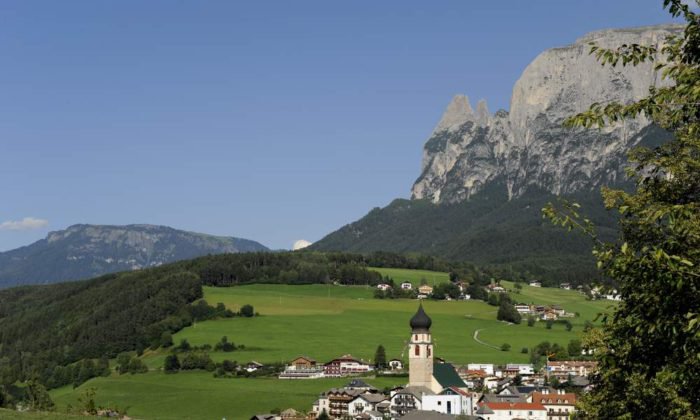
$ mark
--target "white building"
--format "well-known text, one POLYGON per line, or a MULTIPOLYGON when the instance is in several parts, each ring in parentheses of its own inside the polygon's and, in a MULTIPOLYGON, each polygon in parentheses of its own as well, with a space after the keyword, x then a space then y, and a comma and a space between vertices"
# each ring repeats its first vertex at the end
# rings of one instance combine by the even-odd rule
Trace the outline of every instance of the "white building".
POLYGON ((402 361, 398 359, 391 359, 388 363, 389 368, 392 370, 402 370, 404 366, 402 361))
POLYGON ((529 286, 534 287, 541 287, 541 282, 537 281, 531 281, 529 284, 529 286))
POLYGON ((347 415, 354 416, 365 413, 377 412, 377 405, 383 402, 388 401, 388 397, 381 393, 365 393, 358 396, 348 403, 348 410, 347 415))
POLYGON ((516 375, 517 374, 524 376, 534 375, 534 366, 531 364, 506 364, 506 371, 516 371, 516 375))
POLYGON ((541 404, 537 403, 517 402, 489 402, 481 404, 475 414, 485 420, 510 420, 514 419, 525 420, 548 420, 546 408, 541 404))
POLYGON ((412 283, 405 281, 406 282, 402 282, 400 286, 402 290, 412 290, 413 286, 412 283))
POLYGON ((468 370, 482 370, 485 374, 490 376, 494 375, 494 365, 492 364, 485 364, 471 363, 467 365, 468 370))
POLYGON ((384 283, 382 283, 377 285, 377 289, 384 291, 391 289, 391 285, 384 283))
POLYGON ((471 415, 472 413, 472 401, 471 394, 458 388, 450 387, 435 395, 427 395, 423 396, 422 405, 422 410, 427 411, 433 411, 445 414, 460 415, 460 414, 471 415))

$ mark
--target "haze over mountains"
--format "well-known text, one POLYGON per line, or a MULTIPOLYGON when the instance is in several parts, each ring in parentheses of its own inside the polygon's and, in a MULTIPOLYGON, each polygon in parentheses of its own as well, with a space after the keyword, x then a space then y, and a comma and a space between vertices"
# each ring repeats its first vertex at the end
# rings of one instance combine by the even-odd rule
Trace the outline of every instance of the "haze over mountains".
POLYGON ((60 281, 84 279, 108 273, 157 266, 167 263, 212 254, 264 251, 269 249, 256 241, 232 237, 223 237, 183 231, 164 226, 146 225, 133 225, 119 226, 79 224, 60 231, 52 232, 44 239, 24 247, 0 253, 0 288, 18 285, 55 283, 60 281))
POLYGON ((598 190, 604 185, 623 186, 627 150, 637 145, 659 143, 667 136, 643 117, 601 130, 568 129, 561 126, 567 117, 585 110, 594 102, 628 102, 642 98, 651 86, 662 84, 661 77, 650 64, 633 67, 602 67, 589 53, 591 41, 605 47, 634 43, 658 45, 679 27, 671 25, 657 26, 592 32, 571 45, 544 51, 527 67, 513 89, 510 111, 500 110, 492 115, 484 101, 479 102, 474 110, 466 96, 456 95, 424 146, 422 171, 412 188, 412 200, 396 200, 383 209, 374 209, 367 216, 330 234, 311 247, 320 250, 421 252, 485 264, 498 264, 525 270, 552 280, 565 278, 576 281, 595 275, 589 241, 552 228, 541 216, 540 208, 560 196, 576 198, 599 226, 603 238, 614 238, 615 217, 604 211, 598 190))

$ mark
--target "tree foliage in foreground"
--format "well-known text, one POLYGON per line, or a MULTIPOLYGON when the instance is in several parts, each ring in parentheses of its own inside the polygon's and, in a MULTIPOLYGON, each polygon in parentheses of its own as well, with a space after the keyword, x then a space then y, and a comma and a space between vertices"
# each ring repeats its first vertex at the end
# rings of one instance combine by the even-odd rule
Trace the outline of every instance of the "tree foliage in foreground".
POLYGON ((680 0, 664 0, 663 4, 673 17, 681 17, 687 22, 683 32, 666 40, 663 46, 623 45, 616 49, 603 49, 594 45, 591 51, 605 65, 634 65, 651 61, 664 78, 674 82, 666 87, 651 87, 648 96, 632 104, 593 104, 589 110, 570 119, 569 125, 586 127, 603 126, 643 115, 673 135, 668 141, 655 148, 639 147, 630 152, 629 176, 636 184, 635 192, 602 189, 606 206, 620 213, 620 237, 616 243, 605 243, 598 240, 592 223, 579 215, 577 205, 566 203, 561 211, 549 205, 543 212, 555 222, 570 229, 579 228, 591 234, 597 243, 594 253, 603 272, 615 281, 622 300, 600 330, 592 330, 586 340, 586 346, 595 348, 601 371, 594 381, 595 389, 583 399, 582 411, 589 418, 700 418, 700 322, 700 145, 700 17, 680 0))

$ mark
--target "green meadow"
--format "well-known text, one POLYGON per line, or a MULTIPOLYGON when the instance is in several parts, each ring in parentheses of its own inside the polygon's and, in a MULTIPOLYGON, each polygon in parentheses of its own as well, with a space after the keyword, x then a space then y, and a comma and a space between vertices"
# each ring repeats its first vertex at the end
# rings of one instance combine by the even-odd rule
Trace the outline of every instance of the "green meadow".
MULTIPOLYGON (((77 406, 79 396, 88 388, 96 388, 95 400, 98 406, 109 406, 127 410, 127 415, 133 418, 158 420, 175 419, 212 419, 247 420, 254 414, 268 412, 275 408, 285 409, 290 408, 308 411, 319 394, 331 388, 345 385, 349 379, 285 380, 263 378, 253 379, 217 379, 207 372, 196 372, 169 374, 158 372, 144 374, 115 376, 94 379, 74 390, 70 386, 50 391, 58 410, 65 410, 68 405, 77 406)), ((366 379, 368 383, 380 389, 389 386, 399 385, 405 383, 405 378, 366 379)), ((29 419, 38 418, 55 419, 53 417, 25 417, 29 419)))
POLYGON ((379 272, 383 276, 388 276, 394 279, 397 284, 406 281, 410 282, 415 286, 420 285, 422 280, 425 279, 429 285, 434 285, 450 281, 448 273, 423 270, 412 270, 392 268, 384 268, 370 267, 371 270, 379 272))
MULTIPOLYGON (((406 359, 405 346, 410 334, 409 320, 419 306, 416 300, 382 300, 373 298, 374 289, 366 286, 316 285, 273 285, 262 284, 226 288, 204 287, 204 298, 211 304, 222 303, 234 311, 250 303, 260 315, 252 318, 229 318, 200 322, 173 335, 174 343, 186 338, 192 345, 215 344, 223 336, 238 345, 245 344, 245 349, 228 353, 209 352, 214 361, 228 359, 243 363, 255 360, 263 363, 288 361, 299 355, 307 355, 322 363, 346 353, 371 361, 379 343, 386 348, 387 357, 406 359)), ((147 419, 191 418, 217 418, 238 419, 275 408, 309 409, 317 394, 326 389, 344 384, 347 380, 339 380, 215 379, 209 372, 194 372, 165 375, 160 371, 167 351, 147 351, 142 357, 152 371, 147 374, 116 376, 93 379, 76 390, 65 388, 51 391, 60 408, 75 403, 80 392, 87 387, 97 388, 98 403, 127 408, 129 415, 147 419)), ((570 319, 574 327, 570 332, 558 323, 549 331, 543 321, 530 328, 526 323, 511 325, 496 320, 497 308, 480 301, 423 301, 424 308, 433 320, 432 330, 436 355, 456 364, 475 362, 496 363, 529 362, 529 355, 521 353, 522 347, 530 348, 545 340, 566 345, 572 339, 580 337, 585 321, 595 319, 597 314, 608 309, 611 303, 604 301, 586 301, 582 295, 574 291, 524 286, 517 291, 512 283, 503 282, 517 302, 562 305, 568 312, 579 312, 579 316, 570 319), (507 342, 512 351, 504 352, 479 343, 472 338, 478 329, 480 340, 497 347, 507 342)), ((424 277, 429 281, 447 281, 447 273, 414 272, 410 270, 380 269, 398 281, 407 279, 417 284, 424 277)), ((369 381, 380 388, 405 382, 406 378, 384 379, 369 381)))

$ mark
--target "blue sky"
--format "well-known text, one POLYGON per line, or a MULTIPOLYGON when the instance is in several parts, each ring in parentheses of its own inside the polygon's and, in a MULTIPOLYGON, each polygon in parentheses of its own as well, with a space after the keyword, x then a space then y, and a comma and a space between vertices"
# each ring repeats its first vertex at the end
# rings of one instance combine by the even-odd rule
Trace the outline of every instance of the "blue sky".
POLYGON ((421 1, 99 1, 1 1, 0 8, 0 251, 22 246, 75 223, 117 224, 150 223, 201 232, 252 238, 274 248, 289 248, 297 239, 315 240, 398 197, 408 198, 412 183, 419 174, 422 146, 453 95, 463 93, 475 100, 486 98, 492 111, 508 107, 511 88, 526 65, 543 49, 567 44, 591 30, 669 22, 660 0, 421 1))

